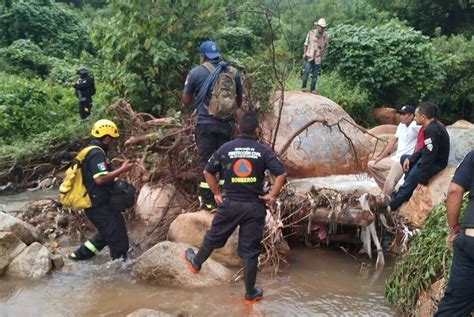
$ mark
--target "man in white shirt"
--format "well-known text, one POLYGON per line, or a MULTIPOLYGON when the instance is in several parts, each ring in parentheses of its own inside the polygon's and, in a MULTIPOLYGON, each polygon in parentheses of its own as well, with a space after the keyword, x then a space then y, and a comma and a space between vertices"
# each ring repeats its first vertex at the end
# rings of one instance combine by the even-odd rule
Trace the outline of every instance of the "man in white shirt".
POLYGON ((398 182, 401 178, 403 174, 403 169, 400 162, 400 159, 402 155, 413 153, 417 142, 417 137, 420 127, 416 125, 414 118, 415 108, 409 105, 405 105, 401 109, 397 111, 400 115, 400 123, 397 128, 396 134, 390 138, 388 144, 380 154, 368 162, 368 172, 375 180, 377 184, 382 190, 383 194, 388 197, 392 194, 398 182), (396 142, 398 141, 397 151, 391 156, 388 155, 393 152, 396 142))

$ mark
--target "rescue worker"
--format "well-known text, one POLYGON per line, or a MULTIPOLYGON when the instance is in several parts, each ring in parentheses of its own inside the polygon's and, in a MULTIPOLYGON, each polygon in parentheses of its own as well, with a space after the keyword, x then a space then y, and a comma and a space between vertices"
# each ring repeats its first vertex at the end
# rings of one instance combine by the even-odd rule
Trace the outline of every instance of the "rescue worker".
POLYGON ((121 213, 113 210, 110 205, 110 198, 111 192, 115 178, 131 169, 133 165, 129 160, 125 160, 119 168, 114 170, 108 165, 106 154, 108 150, 112 148, 114 140, 119 137, 118 129, 114 122, 104 119, 100 119, 94 124, 91 131, 92 139, 89 145, 95 145, 99 147, 93 149, 88 152, 81 164, 82 176, 84 185, 88 192, 92 204, 90 208, 85 209, 85 213, 88 218, 97 229, 95 236, 84 243, 75 251, 70 254, 69 258, 76 261, 89 259, 102 250, 105 246, 109 247, 112 259, 122 258, 126 260, 129 247, 129 243, 127 231, 124 219, 121 213))
POLYGON ((241 135, 236 139, 225 144, 216 151, 209 161, 203 174, 213 194, 218 207, 210 228, 207 232, 196 255, 191 247, 186 250, 185 257, 191 272, 198 273, 204 263, 214 249, 223 247, 230 236, 239 225, 240 225, 238 250, 239 256, 243 258, 245 286, 245 304, 251 304, 263 298, 263 289, 255 288, 258 260, 261 249, 266 212, 265 204, 271 205, 286 180, 286 173, 284 168, 273 152, 266 146, 257 142, 257 136, 260 132, 257 117, 254 113, 244 113, 240 118, 238 127, 241 135), (276 178, 270 193, 263 194, 264 171, 268 169, 276 178), (222 167, 225 181, 221 193, 215 175, 222 167))
MULTIPOLYGON (((225 143, 232 139, 235 122, 233 118, 226 120, 221 120, 209 114, 208 107, 211 97, 209 92, 202 100, 195 104, 197 116, 195 130, 196 142, 200 164, 204 170, 209 159, 216 150, 225 143)), ((205 41, 200 45, 199 50, 200 65, 193 68, 189 73, 186 79, 182 96, 182 100, 185 106, 191 103, 199 94, 212 70, 219 64, 221 56, 219 49, 215 43, 211 41, 205 41)), ((199 190, 201 202, 203 207, 208 210, 215 210, 216 206, 213 196, 206 181, 202 179, 199 185, 199 190)), ((242 103, 242 84, 239 74, 236 72, 235 79, 236 101, 239 108, 242 103)))
POLYGON ((474 309, 474 150, 472 150, 466 156, 456 170, 449 187, 446 201, 447 217, 450 238, 453 240, 453 257, 448 281, 444 296, 439 303, 436 317, 449 316, 470 316, 474 309), (469 204, 465 212, 461 227, 459 224, 459 217, 463 196, 466 191, 469 191, 469 204))
POLYGON ((422 149, 406 158, 402 163, 405 174, 405 180, 403 184, 393 196, 389 204, 389 208, 393 211, 398 209, 402 204, 410 199, 415 188, 419 185, 427 185, 430 179, 446 167, 448 162, 450 147, 450 141, 449 136, 444 126, 436 120, 437 113, 437 109, 436 105, 430 102, 423 102, 417 108, 415 112, 415 119, 416 123, 424 128, 424 145, 422 149))
POLYGON ((95 93, 95 87, 94 78, 89 76, 89 72, 88 68, 82 66, 77 69, 76 73, 79 75, 79 80, 75 83, 73 85, 74 88, 79 101, 79 110, 80 118, 84 120, 89 117, 91 113, 92 103, 92 97, 95 93))

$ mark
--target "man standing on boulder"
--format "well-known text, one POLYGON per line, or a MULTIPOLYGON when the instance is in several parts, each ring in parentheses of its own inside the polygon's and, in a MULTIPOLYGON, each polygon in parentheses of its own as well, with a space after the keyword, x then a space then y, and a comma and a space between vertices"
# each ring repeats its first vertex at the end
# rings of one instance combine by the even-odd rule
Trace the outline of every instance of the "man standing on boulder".
MULTIPOLYGON (((232 139, 234 126, 234 113, 221 114, 213 106, 219 104, 217 94, 225 97, 226 101, 232 103, 229 107, 237 108, 241 106, 242 102, 242 85, 240 77, 237 71, 230 66, 220 61, 221 54, 216 44, 211 41, 205 41, 199 46, 200 62, 201 65, 193 68, 189 73, 186 80, 182 96, 182 100, 185 106, 191 103, 194 98, 197 116, 195 130, 196 142, 199 158, 199 162, 203 169, 204 169, 211 155, 222 145, 232 139), (222 74, 229 74, 227 82, 220 80, 222 74), (221 81, 226 85, 219 85, 221 81)), ((215 210, 216 206, 213 196, 206 181, 203 179, 199 185, 200 198, 203 207, 210 211, 215 210)), ((225 106, 219 106, 220 110, 226 108, 225 106)))
POLYGON ((438 306, 436 317, 449 316, 469 316, 474 310, 474 150, 471 150, 466 156, 456 170, 449 187, 446 201, 447 217, 450 237, 457 236, 453 241, 453 247, 454 251, 449 278, 445 293, 438 306), (469 191, 469 204, 465 212, 462 225, 459 225, 459 217, 463 196, 466 191, 469 191))
POLYGON ((315 22, 314 23, 315 28, 311 30, 307 33, 306 39, 304 43, 304 51, 303 55, 304 65, 304 70, 302 84, 302 91, 305 92, 307 91, 307 82, 311 72, 312 78, 310 89, 310 93, 316 93, 315 89, 317 81, 320 64, 323 57, 327 49, 328 45, 328 40, 326 32, 325 34, 325 29, 327 25, 325 20, 326 19, 322 18, 315 22))
POLYGON ((286 173, 284 168, 273 152, 266 146, 259 143, 256 138, 260 131, 256 114, 252 113, 244 113, 239 120, 239 126, 240 135, 236 140, 226 143, 215 152, 205 168, 204 175, 218 205, 211 227, 206 233, 198 253, 196 255, 191 247, 186 250, 185 258, 191 271, 197 274, 214 249, 223 247, 230 236, 239 225, 240 225, 238 251, 244 262, 244 277, 246 290, 245 297, 245 304, 251 304, 263 298, 263 290, 255 287, 259 253, 260 255, 266 212, 265 204, 272 204, 286 180, 286 173), (263 194, 264 171, 268 169, 276 178, 270 193, 263 194), (215 174, 222 169, 225 181, 222 193, 219 188, 215 174))
POLYGON ((448 162, 450 147, 450 139, 445 127, 436 120, 437 114, 437 109, 436 105, 430 102, 423 102, 417 108, 415 112, 415 119, 416 123, 424 128, 424 145, 422 149, 408 157, 403 162, 403 169, 406 173, 404 183, 394 195, 389 204, 390 210, 397 210, 402 204, 410 199, 414 190, 419 185, 427 185, 430 179, 446 167, 448 162))
POLYGON ((371 176, 373 176, 378 186, 382 189, 384 196, 388 197, 392 194, 398 182, 403 175, 403 170, 400 161, 402 155, 413 154, 417 141, 417 136, 420 128, 414 120, 415 108, 410 105, 406 105, 397 111, 400 115, 400 123, 397 128, 395 135, 390 138, 388 144, 384 149, 375 159, 368 162, 368 171, 371 176), (397 150, 394 155, 390 156, 389 155, 393 150, 398 140, 397 150))

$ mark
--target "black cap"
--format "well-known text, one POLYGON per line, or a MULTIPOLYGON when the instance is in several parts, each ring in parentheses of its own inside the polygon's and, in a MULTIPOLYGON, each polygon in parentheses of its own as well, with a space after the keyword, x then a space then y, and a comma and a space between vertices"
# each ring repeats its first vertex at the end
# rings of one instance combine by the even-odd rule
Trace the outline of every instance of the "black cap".
POLYGON ((409 105, 405 105, 399 110, 397 110, 397 113, 404 114, 408 113, 413 114, 415 113, 415 108, 413 106, 409 105))

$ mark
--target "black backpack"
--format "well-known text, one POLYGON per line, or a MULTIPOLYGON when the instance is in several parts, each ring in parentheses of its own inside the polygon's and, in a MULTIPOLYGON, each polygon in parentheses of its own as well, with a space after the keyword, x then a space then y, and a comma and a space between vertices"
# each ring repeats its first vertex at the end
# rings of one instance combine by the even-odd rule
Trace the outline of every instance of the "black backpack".
POLYGON ((131 208, 135 203, 135 196, 136 190, 133 185, 120 179, 114 182, 112 190, 111 189, 110 205, 113 211, 124 212, 127 208, 131 208))

